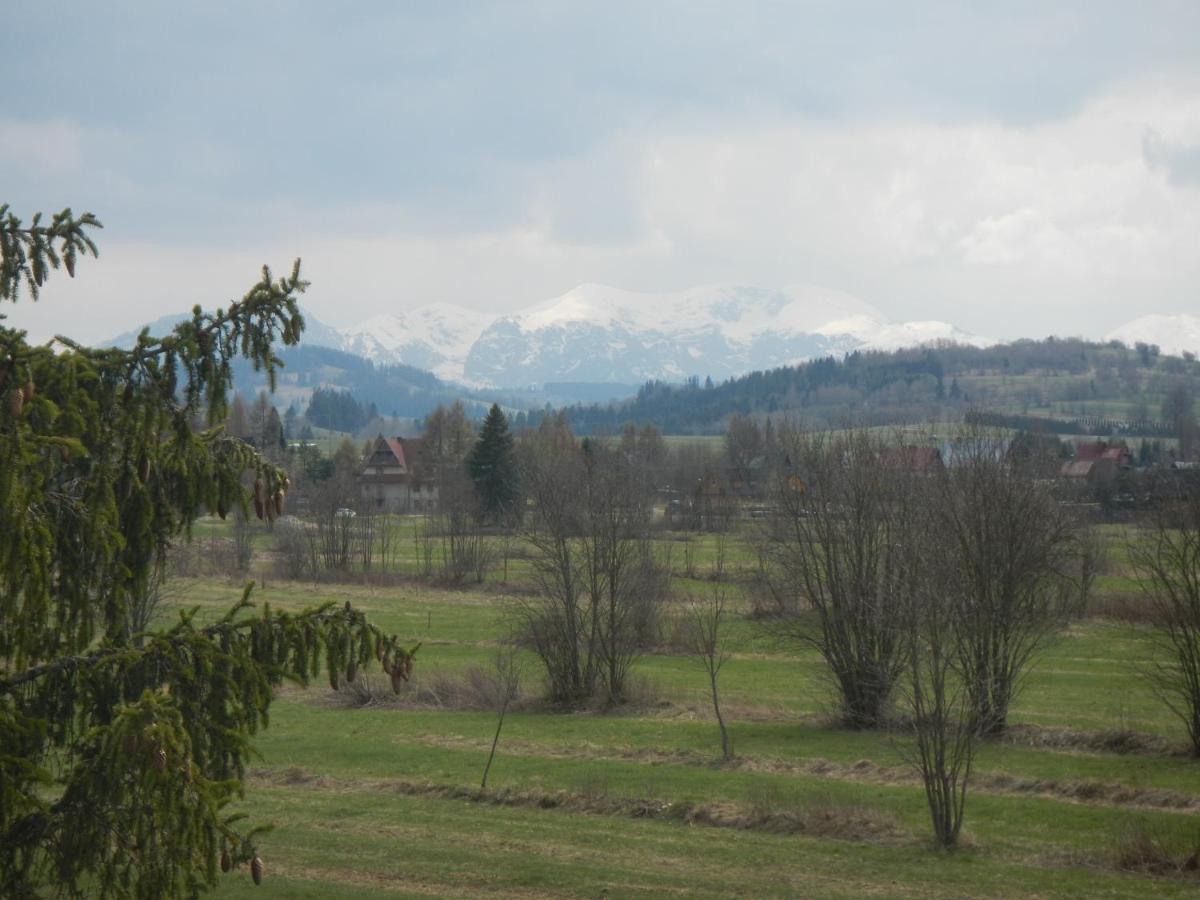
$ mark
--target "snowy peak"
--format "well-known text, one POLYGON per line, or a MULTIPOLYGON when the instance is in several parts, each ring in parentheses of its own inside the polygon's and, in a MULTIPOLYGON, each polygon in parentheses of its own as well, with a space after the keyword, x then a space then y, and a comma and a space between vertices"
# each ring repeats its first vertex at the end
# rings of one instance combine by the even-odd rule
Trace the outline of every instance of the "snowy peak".
POLYGON ((880 310, 849 294, 813 285, 793 285, 780 289, 731 284, 704 285, 673 292, 643 293, 597 284, 583 284, 561 295, 512 314, 496 317, 442 303, 378 317, 342 331, 342 348, 381 361, 395 361, 430 369, 444 379, 509 387, 560 381, 625 382, 655 379, 677 380, 695 374, 727 379, 753 370, 792 364, 817 356, 860 349, 891 349, 945 339, 983 346, 992 343, 941 322, 893 323, 880 310))
POLYGON ((1190 352, 1200 355, 1200 316, 1185 314, 1170 315, 1148 314, 1133 320, 1111 331, 1105 336, 1105 340, 1119 340, 1129 345, 1138 343, 1155 344, 1165 353, 1175 355, 1190 352))
POLYGON ((642 293, 596 284, 585 284, 545 303, 506 317, 526 332, 581 323, 596 327, 620 326, 631 331, 676 334, 716 327, 736 338, 745 338, 765 330, 783 327, 793 333, 811 331, 832 319, 862 315, 885 321, 879 311, 851 295, 810 285, 801 285, 775 290, 739 285, 707 285, 674 292, 642 293))
POLYGON ((462 363, 475 341, 494 316, 448 304, 436 303, 398 314, 389 313, 375 316, 353 327, 340 330, 338 348, 381 362, 402 363, 427 369, 446 379, 462 379, 462 363))
POLYGON ((953 340, 984 345, 992 343, 940 322, 892 323, 877 309, 851 295, 812 285, 794 285, 779 290, 740 285, 710 285, 663 293, 640 293, 587 283, 545 303, 498 319, 482 332, 465 360, 463 374, 470 381, 514 387, 560 380, 588 381, 673 380, 692 375, 733 377, 752 370, 792 364, 821 355, 860 349, 889 349, 939 340, 953 340))

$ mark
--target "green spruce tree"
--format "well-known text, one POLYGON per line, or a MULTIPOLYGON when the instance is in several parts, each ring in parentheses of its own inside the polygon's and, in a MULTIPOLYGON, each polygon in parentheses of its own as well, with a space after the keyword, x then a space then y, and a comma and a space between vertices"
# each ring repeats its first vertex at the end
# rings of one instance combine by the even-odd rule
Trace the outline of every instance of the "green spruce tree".
MULTIPOLYGON (((251 829, 227 813, 227 804, 241 795, 252 734, 265 725, 274 689, 286 679, 303 682, 325 669, 333 679, 376 658, 402 679, 411 671, 411 655, 351 607, 322 606, 296 615, 254 607, 247 592, 217 621, 203 625, 188 611, 168 630, 132 634, 128 610, 164 561, 169 544, 205 512, 253 511, 267 519, 281 511, 289 477, 223 428, 235 356, 247 357, 274 384, 277 342, 296 344, 303 326, 295 296, 305 288, 297 263, 288 276, 274 280, 267 269, 243 299, 209 315, 198 308, 166 338, 142 333, 131 350, 87 348, 64 337, 36 346, 0 318, 0 896, 191 897, 215 884, 220 871, 248 865, 257 882, 264 872, 251 829)), ((73 278, 78 258, 97 253, 89 232, 102 226, 94 217, 64 211, 45 224, 39 214, 27 225, 0 205, 0 303, 36 298, 47 277, 61 267, 73 278)))
POLYGON ((482 426, 479 437, 467 458, 467 468, 475 487, 483 515, 493 521, 501 521, 515 515, 518 490, 513 438, 510 433, 507 419, 498 404, 493 404, 482 426))

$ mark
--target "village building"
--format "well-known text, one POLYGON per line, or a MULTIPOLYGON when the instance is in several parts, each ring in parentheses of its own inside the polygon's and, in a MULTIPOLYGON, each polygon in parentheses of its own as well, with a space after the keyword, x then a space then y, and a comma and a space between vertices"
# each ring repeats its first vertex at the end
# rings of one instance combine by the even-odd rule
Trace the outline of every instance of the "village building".
POLYGON ((357 480, 361 500, 365 511, 384 513, 406 513, 431 511, 437 507, 438 492, 436 466, 426 461, 423 439, 378 436, 357 480))
POLYGON ((1133 460, 1131 452, 1123 445, 1112 445, 1104 441, 1082 443, 1077 447, 1075 457, 1063 463, 1059 472, 1060 477, 1085 481, 1090 484, 1112 484, 1121 472, 1132 468, 1133 460))

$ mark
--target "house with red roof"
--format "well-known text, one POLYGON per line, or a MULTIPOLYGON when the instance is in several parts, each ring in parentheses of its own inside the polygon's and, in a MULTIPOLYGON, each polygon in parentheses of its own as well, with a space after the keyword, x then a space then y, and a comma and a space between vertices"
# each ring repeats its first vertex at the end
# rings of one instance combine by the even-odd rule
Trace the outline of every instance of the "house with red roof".
POLYGON ((381 435, 377 438, 358 478, 360 496, 365 510, 383 513, 405 513, 431 511, 436 507, 438 495, 436 467, 427 460, 422 438, 385 437, 381 435))

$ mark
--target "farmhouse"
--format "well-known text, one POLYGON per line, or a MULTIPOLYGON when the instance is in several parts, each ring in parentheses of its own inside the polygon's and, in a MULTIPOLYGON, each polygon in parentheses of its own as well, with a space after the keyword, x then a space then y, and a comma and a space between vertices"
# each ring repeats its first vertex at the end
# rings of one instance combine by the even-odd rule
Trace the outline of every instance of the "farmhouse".
POLYGON ((427 461, 423 439, 378 436, 358 478, 359 492, 365 509, 376 512, 401 513, 429 511, 436 506, 438 494, 435 466, 427 461))
POLYGON ((1074 458, 1063 463, 1059 472, 1060 477, 1085 481, 1090 484, 1111 484, 1122 470, 1132 468, 1132 456, 1128 448, 1121 445, 1111 445, 1103 441, 1079 444, 1074 458))

